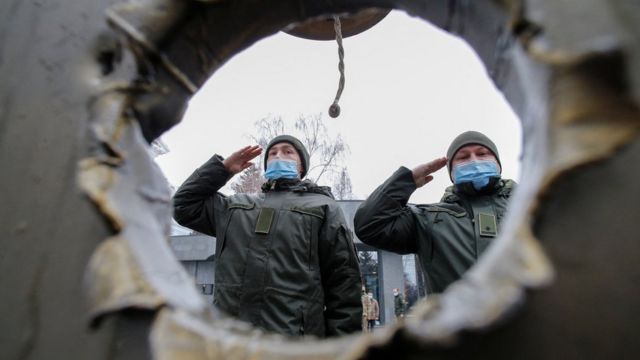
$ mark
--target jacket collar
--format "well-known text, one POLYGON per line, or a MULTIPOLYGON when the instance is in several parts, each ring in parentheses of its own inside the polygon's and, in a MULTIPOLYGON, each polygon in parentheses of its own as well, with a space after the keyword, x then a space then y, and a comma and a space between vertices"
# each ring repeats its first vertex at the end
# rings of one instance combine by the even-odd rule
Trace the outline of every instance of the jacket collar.
POLYGON ((305 180, 295 179, 278 179, 274 180, 271 180, 264 183, 261 188, 264 193, 279 191, 287 191, 303 193, 318 193, 329 197, 334 198, 330 187, 324 186, 319 186, 311 181, 306 179, 305 180))
MULTIPOLYGON (((497 177, 495 177, 490 179, 489 184, 480 190, 476 190, 470 182, 450 186, 446 189, 441 201, 451 203, 459 201, 461 197, 471 197, 487 195, 493 195, 497 194, 501 195, 510 195, 507 193, 503 194, 505 185, 508 182, 497 177)), ((510 186, 507 191, 510 192, 511 188, 510 186)))

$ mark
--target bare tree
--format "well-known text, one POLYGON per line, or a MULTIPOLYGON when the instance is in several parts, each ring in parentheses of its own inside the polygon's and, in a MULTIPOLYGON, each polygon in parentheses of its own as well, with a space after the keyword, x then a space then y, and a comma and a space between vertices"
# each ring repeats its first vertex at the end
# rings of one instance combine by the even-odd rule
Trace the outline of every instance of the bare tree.
POLYGON ((273 138, 279 135, 284 134, 286 129, 284 120, 279 116, 277 117, 266 117, 259 120, 254 123, 255 129, 255 135, 249 135, 250 139, 265 149, 269 141, 273 138))
MULTIPOLYGON (((310 157, 309 161, 310 167, 307 173, 307 178, 316 183, 325 185, 332 180, 334 186, 338 191, 335 196, 339 199, 352 198, 351 181, 347 169, 342 165, 349 150, 348 146, 339 135, 331 137, 320 113, 311 116, 300 115, 294 123, 293 130, 287 127, 281 116, 273 116, 262 118, 254 123, 256 130, 255 135, 248 135, 252 141, 265 148, 270 140, 279 135, 290 134, 298 137, 307 149, 310 157)), ((265 154, 263 153, 256 161, 257 166, 251 171, 247 170, 231 187, 235 192, 252 193, 259 192, 264 179, 262 175, 262 166, 265 154)))
POLYGON ((231 184, 231 189, 236 193, 257 193, 259 192, 264 181, 261 170, 259 165, 254 164, 254 165, 250 167, 241 173, 239 177, 235 182, 231 184))
POLYGON ((300 133, 300 139, 307 148, 310 155, 310 168, 306 177, 319 184, 324 175, 334 175, 340 172, 342 163, 349 150, 348 146, 339 134, 334 138, 330 136, 320 114, 316 114, 308 117, 300 116, 296 121, 295 125, 296 133, 300 133))
POLYGON ((373 275, 377 274, 378 270, 378 260, 376 251, 369 251, 363 250, 365 251, 358 251, 360 269, 363 275, 373 275))
POLYGON ((346 167, 342 167, 334 183, 333 189, 333 193, 336 198, 340 200, 345 200, 352 199, 353 197, 351 180, 346 167))

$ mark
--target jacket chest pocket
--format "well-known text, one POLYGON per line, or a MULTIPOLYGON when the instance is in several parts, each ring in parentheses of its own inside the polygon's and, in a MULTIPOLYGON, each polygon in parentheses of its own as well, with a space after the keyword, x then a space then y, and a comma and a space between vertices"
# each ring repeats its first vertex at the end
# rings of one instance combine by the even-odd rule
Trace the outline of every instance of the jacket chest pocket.
POLYGON ((428 209, 429 221, 424 225, 431 238, 430 245, 427 250, 428 257, 431 261, 438 254, 443 254, 453 252, 457 252, 464 248, 466 253, 473 250, 474 246, 474 239, 473 224, 466 211, 461 208, 457 211, 453 209, 444 208, 433 206, 428 209))
POLYGON ((230 236, 234 238, 231 241, 240 245, 249 238, 245 234, 248 229, 252 230, 256 223, 259 212, 254 203, 229 203, 228 208, 227 216, 224 222, 224 229, 220 232, 221 236, 217 239, 216 248, 216 257, 219 258, 225 250, 226 239, 230 236))
POLYGON ((291 234, 300 237, 293 243, 298 243, 302 246, 300 254, 308 265, 308 270, 314 270, 318 262, 317 253, 319 233, 324 219, 324 212, 322 208, 318 207, 292 207, 289 212, 289 218, 291 222, 290 227, 297 234, 291 234))

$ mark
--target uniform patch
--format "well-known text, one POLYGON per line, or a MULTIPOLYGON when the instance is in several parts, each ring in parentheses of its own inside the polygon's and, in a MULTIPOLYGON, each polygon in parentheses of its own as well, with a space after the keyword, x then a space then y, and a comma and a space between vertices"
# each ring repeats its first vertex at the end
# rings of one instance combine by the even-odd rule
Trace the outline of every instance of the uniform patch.
POLYGON ((255 232, 259 234, 268 234, 274 217, 275 211, 273 208, 261 208, 256 225, 255 232))
POLYGON ((479 226, 480 236, 489 237, 493 237, 497 236, 497 228, 496 217, 492 214, 482 213, 478 213, 479 221, 479 226))

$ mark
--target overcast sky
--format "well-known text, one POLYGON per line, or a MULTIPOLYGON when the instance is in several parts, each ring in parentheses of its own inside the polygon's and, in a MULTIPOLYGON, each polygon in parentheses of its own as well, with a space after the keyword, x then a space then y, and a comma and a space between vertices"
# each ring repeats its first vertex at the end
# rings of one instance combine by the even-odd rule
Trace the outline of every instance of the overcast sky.
MULTIPOLYGON (((504 99, 488 78, 485 69, 471 48, 463 42, 419 19, 412 18, 401 12, 393 11, 376 26, 358 35, 344 39, 346 83, 340 103, 341 115, 334 120, 326 113, 335 96, 339 80, 337 46, 336 41, 311 41, 280 33, 261 41, 233 58, 213 75, 205 85, 192 99, 182 122, 161 137, 171 152, 156 159, 172 185, 178 186, 200 165, 215 153, 226 156, 250 142, 247 135, 255 133, 253 122, 268 116, 281 116, 291 125, 299 115, 321 114, 331 134, 341 134, 351 149, 346 162, 356 198, 364 199, 401 165, 410 168, 445 154, 448 146, 455 136, 466 130, 476 130, 487 134, 498 146, 503 167, 503 177, 519 180, 521 143, 521 131, 518 119, 504 99)), ((435 180, 414 193, 410 202, 419 203, 437 202, 450 182, 445 169, 435 174, 435 180)))

